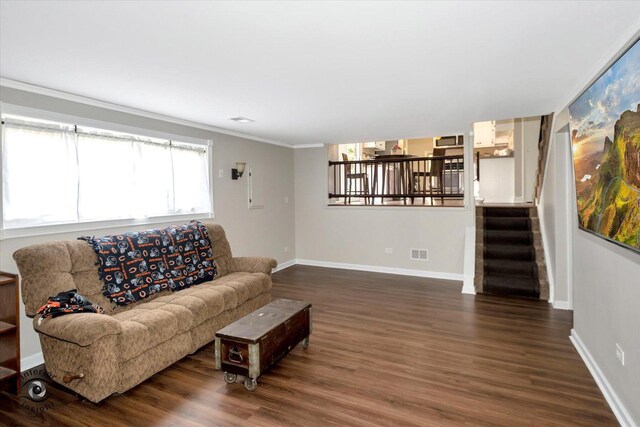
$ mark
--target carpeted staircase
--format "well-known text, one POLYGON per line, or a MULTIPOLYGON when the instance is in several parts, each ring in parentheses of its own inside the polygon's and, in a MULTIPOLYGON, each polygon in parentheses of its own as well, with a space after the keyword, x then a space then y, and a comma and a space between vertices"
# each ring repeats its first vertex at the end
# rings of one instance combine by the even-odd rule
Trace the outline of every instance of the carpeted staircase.
POLYGON ((477 211, 476 278, 475 282, 476 292, 501 295, 548 299, 548 285, 540 237, 537 210, 533 207, 478 207, 477 211))

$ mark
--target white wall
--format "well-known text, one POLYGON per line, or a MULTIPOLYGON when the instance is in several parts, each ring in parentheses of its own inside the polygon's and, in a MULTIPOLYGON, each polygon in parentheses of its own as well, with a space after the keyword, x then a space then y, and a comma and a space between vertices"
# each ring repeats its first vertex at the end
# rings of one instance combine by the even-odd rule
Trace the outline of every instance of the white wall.
MULTIPOLYGON (((505 158, 481 158, 479 196, 483 198, 485 203, 517 203, 533 201, 533 194, 537 169, 538 153, 538 143, 541 120, 541 116, 519 118, 504 122, 513 122, 513 130, 512 147, 514 151, 513 157, 505 158)), ((477 124, 473 125, 477 129, 477 124)))
POLYGON ((541 124, 541 116, 522 118, 522 131, 523 141, 522 145, 523 155, 523 159, 522 164, 523 170, 522 174, 523 178, 522 187, 523 185, 523 201, 528 202, 532 202, 534 198, 534 193, 539 151, 538 146, 539 136, 541 124))
POLYGON ((574 230, 573 236, 574 258, 573 270, 574 286, 573 300, 574 314, 574 331, 579 337, 613 390, 636 424, 640 426, 640 334, 638 330, 640 323, 640 255, 631 252, 583 231, 574 230), (616 344, 620 345, 625 353, 625 366, 620 365, 616 357, 616 344))
POLYGON ((572 263, 572 235, 571 231, 576 218, 575 203, 575 190, 572 184, 573 175, 571 150, 568 126, 563 126, 555 135, 553 147, 555 164, 555 177, 558 184, 554 190, 555 197, 554 210, 555 217, 554 222, 556 229, 555 244, 554 283, 556 284, 553 304, 557 308, 573 308, 572 281, 571 269, 572 263))
POLYGON ((640 255, 578 229, 576 217, 575 188, 573 181, 572 159, 569 148, 568 112, 564 109, 556 118, 545 178, 539 210, 545 240, 548 248, 547 259, 552 266, 555 289, 554 306, 574 309, 574 333, 578 336, 600 371, 626 409, 636 421, 640 424, 640 335, 637 330, 640 323, 640 255), (625 352, 626 362, 622 367, 616 357, 615 344, 619 343, 625 352))
POLYGON ((480 171, 479 194, 483 199, 483 203, 513 203, 515 196, 514 167, 515 157, 507 157, 501 158, 497 157, 495 158, 480 158, 480 171))
POLYGON ((568 119, 568 111, 557 114, 548 153, 548 160, 545 178, 538 208, 539 213, 549 279, 551 287, 550 300, 556 308, 572 309, 572 283, 571 279, 572 251, 572 235, 571 231, 576 215, 574 202, 575 198, 575 189, 572 182, 572 158, 570 152, 570 143, 567 123, 568 119))
MULTIPOLYGON (((543 235, 547 248, 547 262, 554 269, 556 301, 562 302, 565 297, 568 307, 573 306, 574 328, 572 332, 572 339, 618 418, 623 425, 640 425, 640 334, 637 329, 640 324, 640 255, 578 229, 576 217, 575 187, 569 146, 568 123, 568 114, 566 106, 559 109, 555 119, 545 178, 538 210, 540 215, 543 235), (615 344, 620 345, 625 353, 625 367, 618 363, 615 344)), ((636 39, 640 33, 636 33, 632 40, 636 39)))
POLYGON ((550 287, 550 299, 552 303, 555 298, 556 287, 566 287, 566 283, 555 283, 556 249, 556 215, 555 213, 557 204, 556 195, 556 150, 552 149, 555 142, 552 138, 549 148, 545 176, 538 206, 538 213, 540 222, 542 238, 550 287))
POLYGON ((433 152, 434 144, 434 138, 430 137, 429 138, 425 138, 409 139, 407 146, 407 154, 415 155, 416 156, 421 157, 429 155, 433 152))
POLYGON ((541 121, 541 116, 535 116, 533 117, 519 118, 514 120, 514 193, 516 202, 531 202, 533 199, 533 191, 535 184, 535 175, 537 170, 538 150, 538 144, 541 121))
MULTIPOLYGON (((295 200, 293 174, 293 153, 292 149, 147 118, 3 87, 0 87, 0 102, 50 111, 178 135, 213 140, 213 167, 215 174, 213 189, 215 212, 214 222, 221 224, 225 229, 235 255, 257 255, 275 257, 280 264, 295 258, 295 200), (261 171, 264 181, 265 209, 248 210, 247 177, 243 177, 236 181, 230 179, 230 171, 239 160, 247 163, 247 169, 254 167, 261 171), (224 178, 220 179, 216 173, 223 168, 224 178), (283 251, 285 247, 289 248, 288 252, 283 251)), ((23 238, 7 239, 0 242, 0 269, 11 272, 18 272, 11 256, 15 250, 30 244, 56 240, 76 239, 81 234, 106 235, 135 228, 134 227, 96 230, 92 233, 67 233, 23 238)), ((29 319, 21 315, 21 354, 25 370, 31 362, 35 361, 40 350, 39 342, 29 319)), ((46 171, 33 171, 40 174, 46 180, 46 171)))
POLYGON ((418 274, 454 278, 462 281, 465 227, 473 224, 474 217, 473 208, 382 207, 327 207, 327 148, 295 149, 296 235, 296 255, 298 259, 326 263, 339 263, 393 269, 397 272, 408 270, 418 274), (429 249, 429 261, 413 261, 409 256, 411 248, 429 249), (391 248, 394 253, 386 254, 385 248, 391 248))

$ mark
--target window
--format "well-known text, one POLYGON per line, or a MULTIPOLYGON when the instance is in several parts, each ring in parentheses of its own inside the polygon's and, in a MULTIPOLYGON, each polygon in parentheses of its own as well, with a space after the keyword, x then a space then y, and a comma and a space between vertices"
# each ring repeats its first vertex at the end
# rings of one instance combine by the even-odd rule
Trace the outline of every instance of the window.
POLYGON ((339 144, 338 149, 341 155, 346 153, 348 160, 361 160, 362 154, 362 148, 363 144, 359 143, 354 143, 350 144, 339 144))
POLYGON ((211 212, 211 195, 209 179, 209 159, 206 145, 191 144, 65 123, 54 122, 9 115, 4 115, 2 130, 2 150, 3 230, 44 225, 78 223, 96 221, 158 217, 189 214, 207 214, 211 212))

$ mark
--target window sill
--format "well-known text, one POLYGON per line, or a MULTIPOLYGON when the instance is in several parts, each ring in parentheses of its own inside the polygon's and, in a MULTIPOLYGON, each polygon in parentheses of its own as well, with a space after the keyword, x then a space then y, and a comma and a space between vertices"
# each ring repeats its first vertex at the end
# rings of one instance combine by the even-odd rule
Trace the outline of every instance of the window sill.
POLYGON ((93 233, 98 230, 112 229, 117 228, 125 228, 133 226, 186 222, 192 220, 203 220, 215 218, 214 212, 209 213, 200 213, 172 215, 144 218, 94 221, 78 223, 46 225, 6 229, 2 230, 0 240, 7 240, 27 237, 82 232, 89 232, 93 233))

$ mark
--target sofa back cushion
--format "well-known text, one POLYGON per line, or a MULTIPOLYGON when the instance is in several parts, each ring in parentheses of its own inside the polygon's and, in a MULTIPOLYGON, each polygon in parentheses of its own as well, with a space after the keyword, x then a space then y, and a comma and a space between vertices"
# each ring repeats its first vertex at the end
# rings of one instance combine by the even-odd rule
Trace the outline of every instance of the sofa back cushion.
MULTIPOLYGON (((49 296, 74 289, 94 303, 101 306, 108 315, 127 310, 132 306, 116 307, 103 295, 103 281, 99 279, 98 268, 98 259, 92 247, 86 241, 74 240, 68 240, 32 245, 18 250, 13 255, 21 276, 22 299, 25 305, 25 313, 30 317, 35 316, 38 308, 46 303, 49 296)), ((218 277, 222 277, 228 273, 230 259, 232 255, 230 247, 224 231, 220 225, 205 222, 212 246, 214 258, 218 269, 218 277)), ((164 291, 153 295, 155 298, 171 291, 164 291)))

